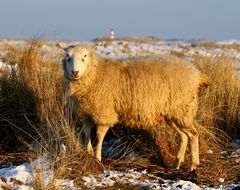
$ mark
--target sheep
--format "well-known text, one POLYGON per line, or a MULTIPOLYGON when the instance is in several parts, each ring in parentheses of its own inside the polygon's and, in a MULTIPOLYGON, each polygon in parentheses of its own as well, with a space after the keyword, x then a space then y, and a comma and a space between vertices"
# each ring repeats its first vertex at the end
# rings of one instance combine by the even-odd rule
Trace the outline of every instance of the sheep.
POLYGON ((97 127, 97 137, 98 141, 95 156, 101 162, 102 143, 105 136, 110 127, 114 127, 118 123, 129 127, 138 128, 142 128, 151 132, 153 128, 161 127, 164 121, 180 135, 180 145, 175 165, 176 169, 179 169, 181 164, 184 160, 186 150, 189 138, 192 156, 191 161, 191 171, 195 170, 200 163, 199 158, 199 142, 198 131, 194 125, 194 121, 198 107, 198 94, 199 88, 210 84, 208 77, 195 68, 192 64, 188 64, 175 60, 163 58, 139 59, 127 60, 115 60, 99 57, 94 51, 97 45, 90 47, 79 45, 68 46, 62 43, 56 44, 65 51, 65 55, 62 61, 62 65, 64 73, 64 90, 73 103, 77 116, 84 122, 84 133, 86 137, 86 147, 88 152, 92 154, 94 153, 90 137, 91 129, 95 124, 97 127))

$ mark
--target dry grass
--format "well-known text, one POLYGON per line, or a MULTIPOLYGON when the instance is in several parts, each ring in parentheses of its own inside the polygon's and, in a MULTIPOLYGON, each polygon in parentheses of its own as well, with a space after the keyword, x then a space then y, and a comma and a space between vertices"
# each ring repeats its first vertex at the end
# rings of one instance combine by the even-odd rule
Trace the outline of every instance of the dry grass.
POLYGON ((218 44, 215 42, 204 42, 202 43, 192 44, 191 47, 202 47, 208 49, 217 49, 230 50, 234 50, 239 52, 240 51, 240 47, 239 45, 225 44, 218 44))
MULTIPOLYGON (((63 92, 62 81, 62 72, 57 57, 61 57, 60 54, 47 51, 40 51, 43 43, 38 40, 33 40, 28 42, 25 48, 6 47, 5 61, 13 65, 17 63, 18 70, 10 70, 0 71, 0 150, 11 152, 22 152, 30 148, 37 149, 39 154, 47 154, 54 172, 53 179, 62 178, 70 178, 75 180, 79 185, 81 182, 81 175, 95 174, 103 170, 104 166, 82 150, 79 140, 79 136, 80 130, 78 122, 72 117, 72 111, 68 106, 63 92), (67 149, 63 152, 63 144, 67 149)), ((202 161, 202 165, 196 172, 199 178, 213 182, 217 181, 216 176, 227 176, 229 168, 224 166, 226 162, 221 158, 219 153, 224 147, 229 139, 228 135, 232 137, 239 137, 240 115, 239 111, 240 89, 239 77, 236 76, 234 65, 234 60, 224 57, 207 58, 196 56, 194 61, 199 69, 210 77, 212 84, 210 88, 201 92, 200 107, 197 118, 199 124, 198 128, 200 135, 200 158, 202 161), (209 149, 213 150, 214 156, 210 156, 206 153, 209 149), (203 171, 208 171, 211 165, 212 170, 207 173, 203 171)), ((122 134, 126 138, 122 138, 120 143, 123 151, 116 157, 112 157, 112 160, 103 160, 105 164, 105 168, 114 168, 119 169, 127 167, 146 168, 150 170, 154 167, 152 164, 164 164, 169 165, 174 161, 178 148, 179 142, 179 138, 175 132, 168 127, 164 127, 159 130, 154 132, 159 138, 153 139, 151 135, 141 131, 123 128, 114 128, 116 134, 122 134), (139 152, 141 156, 136 156, 129 159, 133 151, 139 152), (162 162, 156 156, 161 154, 162 162), (120 130, 124 130, 123 132, 119 133, 120 130)), ((34 182, 35 186, 39 189, 54 189, 55 187, 53 182, 47 186, 43 183, 40 171, 38 176, 34 182)), ((183 169, 185 174, 190 162, 190 152, 188 149, 183 169)), ((166 170, 158 168, 158 172, 162 171, 162 175, 166 176, 166 170)), ((185 57, 180 52, 181 57, 185 57)))
MULTIPOLYGON (((72 118, 72 112, 67 104, 62 85, 63 83, 63 76, 61 67, 56 57, 60 57, 60 54, 54 54, 51 52, 41 50, 42 42, 38 40, 31 40, 26 45, 26 47, 22 48, 7 47, 4 61, 10 60, 11 63, 17 63, 17 69, 5 70, 1 71, 0 76, 0 141, 0 150, 7 152, 22 152, 30 149, 35 150, 39 153, 48 155, 51 164, 54 172, 54 178, 63 177, 73 177, 70 175, 81 176, 82 174, 97 173, 103 170, 102 164, 96 161, 93 157, 88 155, 82 150, 79 139, 80 130, 77 121, 72 118), (77 168, 70 172, 69 168, 77 168), (63 145, 67 151, 63 151, 63 145)), ((42 187, 37 189, 53 189, 48 187, 43 187, 42 178, 36 178, 40 180, 35 182, 37 186, 42 187)))
POLYGON ((236 61, 235 59, 223 56, 207 58, 196 56, 194 61, 196 65, 202 72, 207 74, 211 80, 211 84, 210 88, 206 91, 202 92, 200 110, 199 109, 198 119, 201 124, 207 127, 207 126, 214 127, 218 129, 223 131, 232 137, 239 137, 240 131, 240 76, 236 72, 236 66, 235 68, 236 61))

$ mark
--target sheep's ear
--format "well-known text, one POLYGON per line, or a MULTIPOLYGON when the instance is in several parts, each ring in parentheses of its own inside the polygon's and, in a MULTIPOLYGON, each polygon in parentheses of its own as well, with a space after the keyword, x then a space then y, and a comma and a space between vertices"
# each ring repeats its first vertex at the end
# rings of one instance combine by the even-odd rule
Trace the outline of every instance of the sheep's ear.
POLYGON ((63 42, 56 41, 56 45, 57 47, 62 49, 65 50, 67 49, 68 45, 63 42))
POLYGON ((101 42, 99 42, 95 44, 91 47, 91 49, 95 49, 100 46, 104 44, 101 42))

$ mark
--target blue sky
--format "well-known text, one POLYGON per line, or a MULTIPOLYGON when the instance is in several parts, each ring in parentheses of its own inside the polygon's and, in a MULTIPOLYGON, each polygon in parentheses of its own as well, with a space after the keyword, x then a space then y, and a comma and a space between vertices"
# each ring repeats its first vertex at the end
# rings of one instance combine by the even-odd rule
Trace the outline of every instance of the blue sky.
POLYGON ((240 39, 240 0, 203 0, 199 1, 193 0, 104 0, 27 0, 0 0, 0 38, 30 38, 36 35, 42 37, 49 39, 84 40, 91 40, 101 35, 109 34, 111 28, 116 29, 116 36, 147 36, 151 35, 159 37, 163 39, 206 39, 217 40, 240 39))

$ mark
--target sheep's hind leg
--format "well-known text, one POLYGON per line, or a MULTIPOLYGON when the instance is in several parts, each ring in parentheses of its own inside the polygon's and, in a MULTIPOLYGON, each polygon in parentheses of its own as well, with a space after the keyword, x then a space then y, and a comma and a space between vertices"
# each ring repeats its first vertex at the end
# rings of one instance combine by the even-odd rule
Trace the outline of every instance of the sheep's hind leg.
POLYGON ((186 128, 183 129, 183 130, 188 136, 190 140, 191 150, 192 157, 192 161, 190 170, 192 171, 195 170, 200 163, 199 158, 199 140, 198 133, 196 129, 193 124, 191 125, 190 125, 186 128))
POLYGON ((108 126, 104 126, 101 125, 97 126, 97 135, 98 141, 96 149, 96 158, 100 161, 101 161, 102 149, 102 144, 105 136, 110 127, 108 126))
POLYGON ((179 169, 181 164, 184 160, 187 146, 188 140, 188 136, 178 128, 174 122, 172 122, 171 121, 170 126, 177 131, 180 136, 181 140, 180 146, 177 156, 177 160, 174 164, 174 167, 177 169, 179 169))
POLYGON ((89 122, 85 122, 83 128, 84 133, 85 137, 85 143, 87 150, 88 153, 94 155, 94 151, 91 143, 91 132, 93 127, 93 123, 88 121, 89 122))

